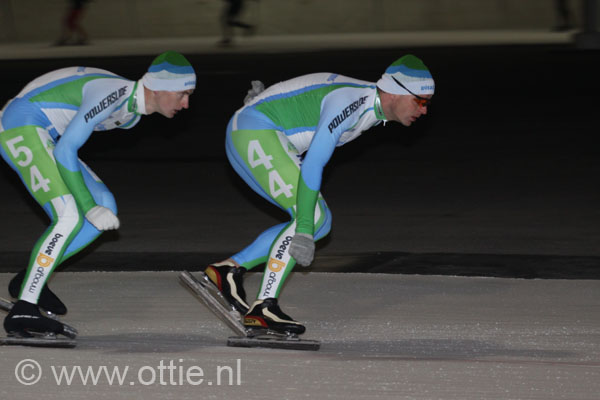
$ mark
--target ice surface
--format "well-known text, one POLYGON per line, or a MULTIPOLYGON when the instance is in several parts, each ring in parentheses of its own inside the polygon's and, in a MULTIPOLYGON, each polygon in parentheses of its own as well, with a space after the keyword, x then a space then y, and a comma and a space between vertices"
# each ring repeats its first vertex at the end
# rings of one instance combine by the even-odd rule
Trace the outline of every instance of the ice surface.
MULTIPOLYGON (((1 348, 0 398, 5 399, 247 399, 541 399, 598 399, 600 388, 600 282, 569 280, 532 280, 367 274, 293 273, 279 300, 283 310, 307 325, 306 338, 323 340, 320 352, 227 348, 225 339, 233 333, 178 282, 178 271, 170 272, 120 272, 56 273, 50 285, 70 307, 66 321, 79 328, 80 337, 77 349, 1 348), (71 385, 56 382, 54 371, 64 366, 97 372, 101 366, 128 371, 121 385, 115 378, 112 386, 105 375, 84 385, 80 376, 75 374, 71 385), (43 371, 40 381, 27 386, 16 380, 16 366, 25 359, 35 360, 43 371), (198 367, 202 369, 203 378, 194 377, 198 367)), ((248 273, 246 284, 247 293, 256 293, 261 275, 248 273)), ((11 275, 0 274, 0 287, 5 287, 11 275)), ((24 369, 24 375, 31 377, 35 369, 24 369)))

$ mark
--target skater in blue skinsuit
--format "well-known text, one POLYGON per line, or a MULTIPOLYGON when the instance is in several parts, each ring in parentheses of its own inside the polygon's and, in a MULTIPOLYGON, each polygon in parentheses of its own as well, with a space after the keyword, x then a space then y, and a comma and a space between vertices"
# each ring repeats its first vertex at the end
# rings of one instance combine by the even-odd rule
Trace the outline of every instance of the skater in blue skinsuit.
POLYGON ((170 51, 157 56, 146 73, 139 81, 132 81, 102 69, 83 67, 70 67, 48 73, 32 81, 15 97, 6 104, 0 114, 0 155, 19 176, 29 192, 50 218, 50 225, 35 244, 27 267, 9 283, 9 293, 18 300, 4 321, 4 327, 8 334, 27 337, 32 333, 64 333, 61 324, 40 314, 39 307, 59 315, 67 313, 66 306, 45 284, 58 265, 90 244, 104 231, 118 229, 120 224, 115 200, 109 189, 78 156, 78 151, 86 142, 94 131, 103 131, 116 128, 131 129, 143 116, 157 112, 169 118, 189 106, 189 98, 195 88, 196 80, 194 69, 183 55, 170 51))
POLYGON ((244 106, 233 115, 227 128, 226 151, 231 165, 250 187, 266 200, 289 213, 290 221, 272 227, 260 234, 252 244, 226 260, 206 267, 205 273, 235 309, 245 315, 244 323, 246 327, 298 334, 305 332, 305 327, 281 311, 277 300, 284 282, 296 263, 306 266, 310 265, 314 256, 314 242, 326 236, 331 228, 332 215, 320 191, 323 170, 335 149, 360 136, 362 132, 381 122, 396 121, 407 127, 427 112, 427 108, 434 91, 434 81, 429 71, 420 59, 412 55, 406 55, 390 65, 377 83, 359 80, 331 73, 319 73, 307 75, 276 84, 264 90, 259 82, 255 81, 244 106), (245 271, 264 265, 265 270, 257 299, 250 307, 246 301, 242 278, 245 271))

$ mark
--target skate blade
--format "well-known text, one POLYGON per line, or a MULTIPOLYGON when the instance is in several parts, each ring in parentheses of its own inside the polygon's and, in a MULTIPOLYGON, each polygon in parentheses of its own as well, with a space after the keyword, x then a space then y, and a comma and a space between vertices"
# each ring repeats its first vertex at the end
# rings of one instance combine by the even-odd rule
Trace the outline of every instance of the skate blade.
POLYGON ((276 333, 267 333, 259 335, 240 337, 228 337, 227 346, 234 347, 282 349, 293 350, 316 351, 320 349, 320 341, 301 339, 294 335, 288 335, 276 333))
POLYGON ((179 276, 182 282, 193 291, 214 314, 219 318, 237 334, 242 336, 246 336, 246 330, 241 322, 241 315, 230 307, 229 308, 224 306, 216 295, 212 294, 219 291, 209 289, 212 285, 197 279, 187 271, 183 271, 179 276))
POLYGON ((53 333, 48 333, 44 334, 32 334, 32 336, 25 337, 17 334, 10 334, 6 337, 0 339, 0 345, 16 345, 38 347, 72 348, 76 346, 77 342, 75 340, 66 338, 59 338, 53 333))
MULTIPOLYGON (((77 329, 61 321, 56 314, 45 310, 41 310, 41 313, 47 317, 52 319, 62 324, 63 325, 64 335, 71 339, 75 339, 78 334, 77 329)), ((0 297, 0 308, 9 313, 15 303, 0 297)))

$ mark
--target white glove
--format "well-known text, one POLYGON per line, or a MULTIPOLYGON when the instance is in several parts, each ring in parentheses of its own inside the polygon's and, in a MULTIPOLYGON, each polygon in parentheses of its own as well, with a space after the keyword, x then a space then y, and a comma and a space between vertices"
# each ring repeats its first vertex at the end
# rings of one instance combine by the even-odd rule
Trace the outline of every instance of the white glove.
POLYGON ((109 230, 118 229, 120 225, 120 222, 117 216, 109 209, 105 207, 97 205, 95 206, 86 213, 86 219, 94 226, 99 230, 104 231, 109 230))
POLYGON ((260 81, 256 80, 257 81, 251 81, 251 85, 252 85, 251 89, 249 89, 246 96, 244 100, 244 104, 248 104, 250 102, 257 96, 265 90, 264 84, 260 81))
POLYGON ((302 266, 309 266, 312 262, 314 258, 315 247, 313 235, 302 233, 296 233, 292 239, 289 249, 289 254, 302 266))

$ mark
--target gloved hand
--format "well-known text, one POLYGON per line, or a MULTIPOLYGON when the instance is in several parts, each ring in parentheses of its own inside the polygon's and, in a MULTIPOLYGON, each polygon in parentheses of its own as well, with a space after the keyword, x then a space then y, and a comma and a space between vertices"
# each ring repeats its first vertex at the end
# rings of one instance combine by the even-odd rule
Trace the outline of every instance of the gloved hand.
POLYGON ((265 90, 264 84, 260 81, 256 80, 257 81, 251 81, 251 85, 252 85, 251 89, 249 89, 245 98, 244 99, 244 104, 248 104, 250 102, 257 96, 265 90))
POLYGON ((289 253, 297 262, 299 264, 303 266, 309 266, 312 262, 314 258, 315 246, 314 239, 312 235, 303 233, 296 233, 292 239, 289 249, 289 253))
POLYGON ((118 229, 120 225, 120 222, 117 216, 109 209, 105 207, 97 205, 88 211, 85 216, 88 221, 99 230, 104 231, 109 230, 118 229))

